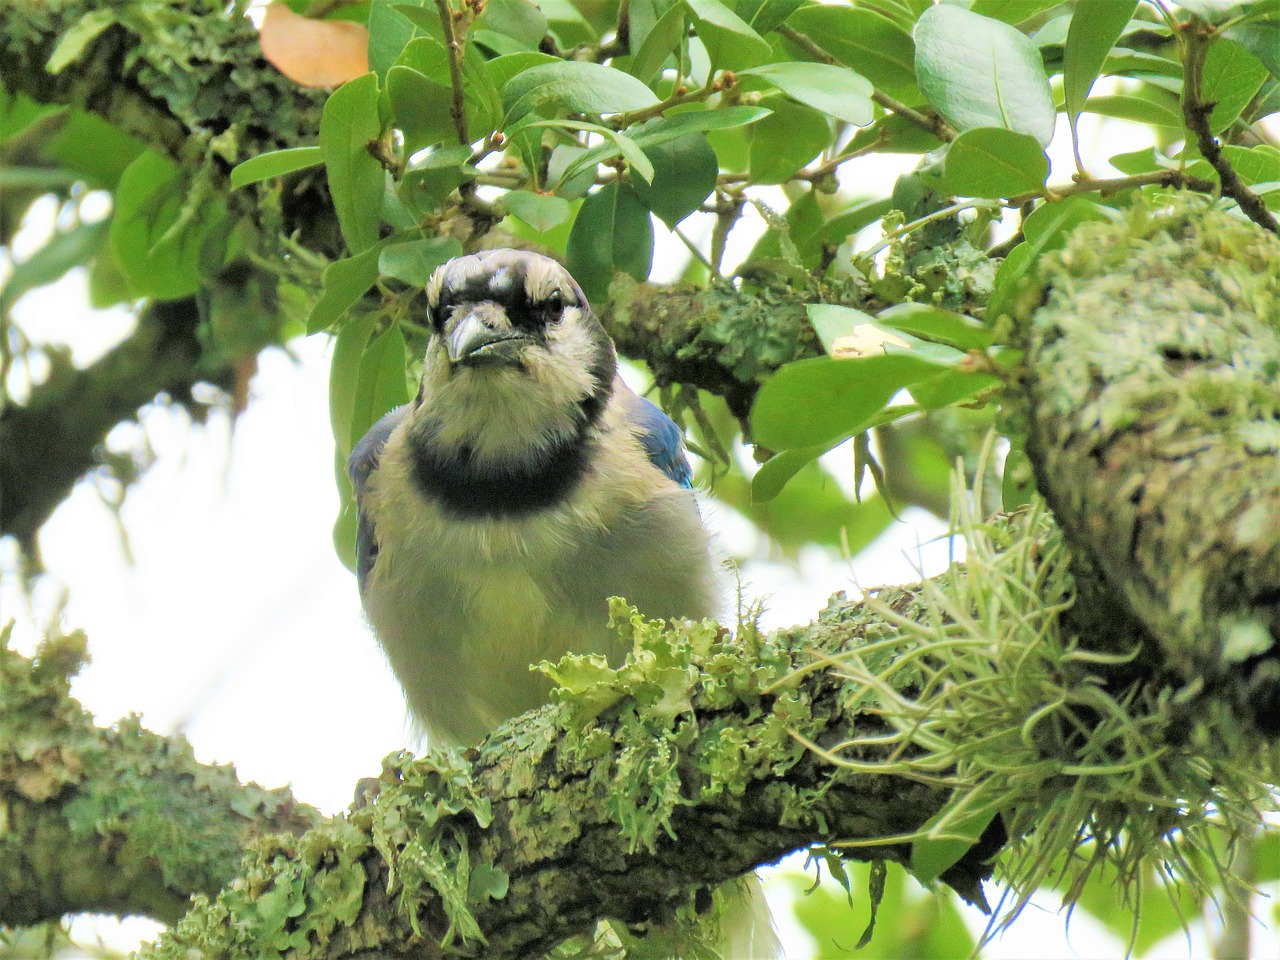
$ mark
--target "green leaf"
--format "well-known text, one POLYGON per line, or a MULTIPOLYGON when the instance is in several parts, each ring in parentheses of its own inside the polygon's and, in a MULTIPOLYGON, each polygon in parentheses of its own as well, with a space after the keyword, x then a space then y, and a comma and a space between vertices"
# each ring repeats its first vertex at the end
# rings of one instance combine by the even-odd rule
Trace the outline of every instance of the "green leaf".
POLYGON ((368 315, 342 326, 335 337, 331 366, 329 390, 330 416, 339 464, 338 474, 341 479, 346 480, 346 462, 355 443, 363 433, 353 435, 354 411, 361 359, 374 329, 374 316, 368 315))
POLYGON ((381 274, 395 278, 413 286, 425 287, 435 270, 450 260, 464 254, 461 242, 456 237, 428 237, 390 245, 382 249, 378 260, 378 270, 381 274))
MULTIPOLYGON (((397 117, 411 123, 423 146, 446 139, 456 141, 457 133, 452 117, 453 83, 449 56, 442 43, 432 37, 421 37, 410 42, 397 59, 396 67, 407 68, 420 74, 428 83, 413 80, 412 74, 395 76, 397 86, 392 85, 393 75, 398 73, 394 67, 387 74, 388 93, 397 117)), ((464 99, 463 105, 470 138, 479 139, 495 129, 502 116, 501 102, 484 57, 469 43, 465 50, 462 68, 464 99)))
POLYGON ((625 134, 594 123, 565 119, 554 120, 531 122, 521 126, 522 130, 543 127, 566 128, 594 133, 613 143, 635 173, 646 183, 653 179, 653 166, 639 146, 625 134))
POLYGON ((1066 107, 1074 138, 1077 118, 1083 110, 1090 90, 1105 60, 1136 9, 1137 0, 1079 0, 1073 13, 1064 51, 1064 83, 1066 107))
POLYGON ((532 67, 563 62, 558 58, 539 52, 522 52, 497 57, 486 62, 485 67, 490 81, 499 91, 515 76, 532 67))
POLYGON ((47 72, 56 75, 80 56, 88 45, 105 30, 117 22, 116 13, 113 9, 97 9, 85 14, 61 36, 46 65, 47 72))
POLYGON ((401 65, 391 67, 386 76, 386 89, 393 113, 395 126, 404 133, 406 153, 410 155, 433 144, 456 139, 456 129, 450 111, 452 107, 452 92, 450 88, 433 81, 417 70, 401 65))
POLYGON ((221 251, 205 250, 221 236, 225 218, 225 202, 209 200, 194 209, 190 205, 198 200, 181 177, 178 165, 150 149, 137 157, 122 174, 115 195, 115 209, 109 233, 117 265, 128 281, 133 296, 168 300, 190 295, 200 287, 205 264, 216 265, 222 262, 221 251))
POLYGON ((837 339, 853 335, 855 327, 875 322, 871 316, 857 309, 830 304, 812 304, 807 306, 808 319, 817 334, 825 352, 830 356, 833 352, 833 345, 837 339))
MULTIPOLYGON (((442 38, 443 30, 437 19, 434 30, 425 31, 405 17, 401 11, 406 4, 405 0, 372 0, 367 21, 369 33, 368 56, 370 69, 383 79, 407 45, 412 39, 426 35, 442 38)), ((432 0, 415 0, 418 6, 436 8, 432 0)))
POLYGON ((510 191, 503 195, 501 201, 508 213, 524 222, 538 232, 545 232, 566 221, 572 212, 570 202, 562 197, 539 194, 525 191, 510 191))
POLYGON ((259 155, 242 162, 232 169, 230 176, 231 187, 234 189, 275 177, 281 176, 322 163, 324 159, 321 148, 317 146, 307 146, 274 151, 259 155))
POLYGON ((12 271, 0 289, 0 314, 6 313, 23 294, 32 289, 55 281, 73 267, 84 264, 99 251, 108 234, 109 220, 93 223, 80 223, 68 230, 55 232, 49 240, 23 260, 13 264, 12 271))
POLYGON ((922 830, 926 835, 912 842, 910 870, 921 882, 929 883, 935 880, 976 844, 989 824, 995 819, 996 811, 976 803, 972 809, 965 803, 977 795, 972 794, 958 803, 949 804, 927 821, 922 830))
POLYGON ((739 0, 735 8, 736 13, 760 35, 764 35, 786 22, 795 11, 805 4, 808 0, 739 0))
POLYGON ((992 334, 984 325, 967 316, 929 305, 916 303, 902 303, 881 311, 876 317, 877 322, 926 340, 949 345, 961 350, 984 350, 992 345, 992 334))
POLYGON ((970 10, 974 13, 1010 24, 1015 26, 1046 10, 1060 5, 1061 0, 973 0, 970 10))
POLYGON ((651 82, 684 39, 686 35, 686 9, 681 3, 675 3, 661 15, 644 38, 626 68, 629 73, 647 84, 651 82))
POLYGON ((411 396, 407 373, 407 350, 404 336, 396 324, 371 341, 361 355, 354 399, 351 439, 362 437, 381 416, 408 401, 411 396))
POLYGON ((144 143, 116 126, 108 123, 95 115, 81 111, 72 111, 63 121, 57 133, 44 147, 44 154, 59 165, 74 171, 91 186, 114 189, 127 167, 146 149, 144 143))
POLYGON ((641 81, 619 70, 590 62, 560 61, 531 67, 517 74, 502 89, 501 94, 508 125, 536 109, 601 116, 645 109, 659 102, 655 94, 641 81))
POLYGON ((818 63, 798 62, 778 62, 740 71, 738 76, 754 76, 765 80, 792 99, 857 126, 868 126, 874 118, 874 106, 870 97, 874 89, 869 81, 851 70, 841 67, 818 63))
POLYGON ((482 16, 475 21, 473 29, 486 29, 498 32, 514 39, 527 49, 536 50, 548 31, 548 21, 540 9, 528 0, 487 0, 482 16))
POLYGON ((949 368, 907 353, 897 353, 847 359, 817 358, 803 360, 785 365, 763 384, 757 396, 751 415, 753 435, 760 444, 778 451, 828 445, 839 439, 857 432, 888 403, 898 391, 940 374, 949 368))
POLYGON ((1280 20, 1265 20, 1244 23, 1235 26, 1225 32, 1224 36, 1240 45, 1259 59, 1275 78, 1280 78, 1280 20))
POLYGON ((378 110, 378 78, 372 73, 349 81, 330 95, 324 106, 320 124, 320 147, 324 156, 329 187, 344 239, 352 253, 360 253, 378 241, 381 200, 385 187, 384 169, 368 150, 370 143, 380 137, 382 128, 378 110))
POLYGON ((311 334, 327 329, 344 316, 346 312, 360 300, 377 279, 379 268, 379 257, 387 241, 383 241, 353 256, 330 263, 325 269, 322 279, 322 294, 312 309, 307 321, 307 333, 311 334))
POLYGON ((632 180, 632 186, 641 202, 671 229, 690 214, 695 211, 715 188, 719 167, 714 151, 703 133, 693 133, 677 139, 645 147, 645 154, 651 163, 653 173, 651 184, 632 180))
MULTIPOLYGON (((1222 155, 1231 165, 1243 182, 1250 186, 1280 180, 1280 150, 1265 144, 1261 144, 1254 147, 1245 147, 1229 145, 1222 148, 1222 155)), ((1190 165, 1186 171, 1190 175, 1213 179, 1217 179, 1217 173, 1207 161, 1201 159, 1190 165)))
POLYGON ((910 35, 892 20, 870 10, 831 5, 816 4, 796 11, 787 22, 791 27, 807 35, 842 63, 852 68, 881 90, 909 97, 915 90, 915 45, 910 35))
POLYGON ((1043 147, 1048 146, 1053 134, 1056 113, 1039 50, 1026 36, 1007 24, 972 13, 954 5, 931 6, 918 20, 914 34, 916 46, 916 73, 922 93, 960 131, 981 127, 1001 127, 1033 137, 1043 147))
POLYGON ((818 234, 820 242, 830 244, 837 244, 883 217, 892 207, 892 200, 888 198, 878 198, 857 202, 848 209, 834 215, 823 224, 818 234))
POLYGON ((1070 197, 1063 201, 1040 204, 1025 220, 1023 226, 1024 242, 1013 249, 998 268, 987 310, 988 321, 993 322, 1009 310, 1023 283, 1040 256, 1047 251, 1062 247, 1069 232, 1084 222, 1108 219, 1108 213, 1096 201, 1082 197, 1070 197))
POLYGON ((1177 98, 1149 88, 1140 96, 1120 94, 1090 97, 1085 103, 1085 112, 1176 130, 1182 130, 1183 121, 1177 98))
POLYGON ((697 22, 696 31, 706 49, 713 69, 724 70, 737 70, 761 63, 772 55, 772 51, 768 43, 748 24, 720 0, 684 0, 697 22))
POLYGON ((775 455, 763 464, 752 478, 751 485, 751 494, 752 502, 758 504, 766 503, 777 497, 789 481, 806 466, 831 448, 819 446, 784 451, 775 455))
MULTIPOLYGON (((772 111, 766 108, 751 106, 736 106, 711 110, 693 110, 668 117, 655 119, 629 130, 630 138, 643 149, 671 141, 691 133, 734 128, 754 123, 770 115, 772 111)), ((610 142, 582 152, 559 178, 562 182, 571 180, 586 171, 593 171, 598 164, 619 155, 619 149, 615 143, 610 142)))
POLYGON ((777 184, 785 182, 797 171, 820 154, 829 144, 831 137, 830 121, 824 113, 775 95, 765 102, 774 112, 753 125, 749 131, 750 145, 750 169, 753 181, 759 184, 777 184))
POLYGON ((40 104, 22 92, 10 93, 0 84, 0 143, 6 142, 13 137, 27 130, 34 124, 67 108, 51 104, 40 104))
POLYGON ((597 303, 605 297, 615 271, 625 271, 639 281, 647 279, 652 263, 654 239, 650 214, 629 184, 613 181, 585 199, 575 221, 567 246, 567 266, 590 300, 597 303))
POLYGON ((946 192, 955 196, 998 198, 1038 193, 1042 190, 1049 171, 1048 158, 1036 140, 1028 135, 997 127, 967 129, 950 144, 945 157, 942 183, 946 192))
POLYGON ((1259 89, 1267 75, 1267 69, 1253 54, 1237 43, 1219 37, 1210 47, 1205 58, 1201 96, 1202 102, 1215 104, 1209 118, 1209 130, 1216 135, 1227 129, 1237 118, 1259 89))

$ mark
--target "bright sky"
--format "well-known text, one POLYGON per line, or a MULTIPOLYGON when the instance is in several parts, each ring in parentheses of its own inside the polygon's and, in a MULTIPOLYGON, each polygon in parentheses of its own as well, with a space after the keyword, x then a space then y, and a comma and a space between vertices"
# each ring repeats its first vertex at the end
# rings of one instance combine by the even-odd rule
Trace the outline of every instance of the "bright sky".
MULTIPOLYGON (((13 553, 0 544, 0 619, 17 618, 19 649, 29 649, 65 590, 62 624, 87 630, 93 659, 73 691, 103 723, 135 711, 153 731, 186 733, 202 761, 234 762, 241 776, 269 786, 290 783, 300 798, 333 813, 346 807, 357 779, 376 773, 381 757, 405 745, 404 711, 399 691, 361 616, 354 579, 336 560, 329 536, 337 506, 327 405, 328 342, 318 337, 264 353, 248 410, 232 428, 227 415, 215 411, 204 426, 191 426, 181 411, 153 408, 115 441, 144 439, 156 458, 119 510, 133 560, 126 553, 116 516, 92 483, 81 483, 45 528, 40 538, 49 575, 36 586, 34 609, 24 607, 15 583, 13 553)), ((754 529, 723 507, 703 513, 729 552, 751 558, 742 570, 751 594, 770 596, 766 626, 807 622, 836 590, 908 581, 943 570, 948 550, 939 520, 913 509, 849 565, 817 549, 804 551, 795 564, 775 561, 754 529)), ((86 363, 128 332, 131 322, 125 310, 89 311, 83 274, 74 273, 58 284, 25 297, 16 312, 21 328, 36 342, 71 342, 78 362, 86 363)), ((1069 938, 1052 897, 1044 897, 983 954, 995 958, 1118 957, 1124 947, 1082 912, 1074 917, 1069 938)), ((790 919, 789 893, 774 889, 770 897, 792 959, 817 956, 816 946, 790 919)), ((149 922, 76 924, 126 946, 155 931, 149 922)), ((1207 954, 1199 922, 1190 941, 1174 936, 1150 955, 1173 960, 1207 954)), ((50 210, 43 211, 14 245, 21 259, 50 227, 50 210)), ((884 170, 859 166, 861 182, 883 182, 915 158, 887 158, 884 170)), ((672 272, 680 246, 673 238, 660 246, 659 278, 672 272)), ((1254 956, 1280 956, 1280 939, 1260 931, 1254 956)), ((985 920, 971 910, 970 925, 980 931, 985 920)), ((1258 915, 1271 916, 1271 904, 1258 903, 1258 915)), ((1112 142, 1107 153, 1135 148, 1112 142)))

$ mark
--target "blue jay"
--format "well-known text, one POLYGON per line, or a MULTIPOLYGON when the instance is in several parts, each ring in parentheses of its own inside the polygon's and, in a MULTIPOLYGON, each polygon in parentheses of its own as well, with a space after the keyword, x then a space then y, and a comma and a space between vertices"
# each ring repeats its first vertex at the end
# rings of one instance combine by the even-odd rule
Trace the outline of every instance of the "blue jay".
MULTIPOLYGON (((606 598, 621 595, 649 616, 702 618, 718 609, 717 567, 696 506, 681 431, 659 408, 629 390, 618 376, 614 346, 570 274, 554 260, 524 251, 494 250, 454 259, 437 270, 426 287, 430 333, 417 397, 379 420, 351 453, 350 471, 358 503, 357 572, 365 612, 406 695, 411 717, 435 744, 471 745, 504 720, 546 703, 550 681, 528 667, 570 653, 601 653, 617 664, 627 652, 607 623, 606 598)), ((759 890, 749 925, 761 926, 759 890)), ((773 937, 766 915, 757 937, 773 937)))

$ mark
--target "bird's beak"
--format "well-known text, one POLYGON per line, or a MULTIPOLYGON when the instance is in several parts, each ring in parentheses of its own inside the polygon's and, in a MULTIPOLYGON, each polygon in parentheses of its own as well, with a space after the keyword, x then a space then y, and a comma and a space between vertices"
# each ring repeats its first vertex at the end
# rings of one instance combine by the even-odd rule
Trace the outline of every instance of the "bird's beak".
POLYGON ((475 313, 467 315, 456 327, 447 339, 446 346, 449 359, 452 364, 469 366, 491 364, 518 365, 521 350, 530 340, 529 336, 519 331, 508 329, 494 329, 483 322, 475 313))

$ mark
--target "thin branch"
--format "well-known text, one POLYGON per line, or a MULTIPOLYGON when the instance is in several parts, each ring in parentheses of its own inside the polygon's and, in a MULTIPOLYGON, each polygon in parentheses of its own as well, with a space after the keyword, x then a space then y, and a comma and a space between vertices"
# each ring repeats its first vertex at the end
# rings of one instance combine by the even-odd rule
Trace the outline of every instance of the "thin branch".
POLYGON ((454 15, 448 0, 436 0, 449 55, 449 64, 453 96, 450 111, 460 144, 467 145, 471 144, 465 110, 465 94, 462 72, 465 52, 462 41, 458 39, 454 21, 454 15))
POLYGON ((726 71, 716 79, 708 78, 708 82, 701 88, 675 93, 670 97, 651 106, 640 110, 616 115, 605 125, 614 130, 621 130, 644 121, 661 115, 671 108, 687 103, 705 101, 715 94, 733 88, 736 84, 732 73, 726 71))
MULTIPOLYGON (((904 104, 878 90, 874 90, 870 98, 882 107, 921 127, 941 140, 949 142, 955 138, 956 133, 944 119, 939 116, 926 114, 904 104)), ((816 59, 829 65, 844 66, 839 60, 805 34, 784 24, 776 28, 779 34, 795 43, 816 59)))
POLYGON ((1204 61, 1211 40, 1192 26, 1181 30, 1184 54, 1184 76, 1182 100, 1184 123, 1188 131, 1195 136, 1200 152, 1220 176, 1222 193, 1234 199, 1248 218, 1260 226, 1274 233, 1280 233, 1280 224, 1260 197, 1249 189, 1223 154, 1220 144, 1209 129, 1209 118, 1216 103, 1201 100, 1204 61))

